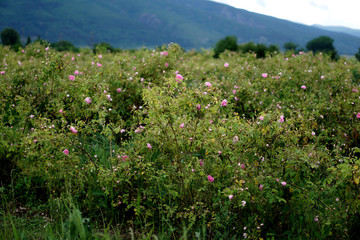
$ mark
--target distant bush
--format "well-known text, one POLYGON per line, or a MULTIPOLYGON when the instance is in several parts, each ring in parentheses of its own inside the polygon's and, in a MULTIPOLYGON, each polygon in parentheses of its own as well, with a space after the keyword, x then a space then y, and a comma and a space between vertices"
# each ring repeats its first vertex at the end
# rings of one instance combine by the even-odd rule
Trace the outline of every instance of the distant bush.
POLYGON ((298 46, 299 45, 292 42, 286 42, 283 46, 283 48, 287 51, 296 51, 296 50, 298 46))
POLYGON ((358 51, 355 55, 356 58, 359 62, 360 60, 360 47, 358 51))
POLYGON ((278 46, 273 44, 270 44, 268 47, 268 52, 273 53, 279 52, 279 50, 280 50, 278 46))
POLYGON ((12 49, 16 51, 21 47, 20 37, 17 31, 11 28, 5 28, 1 33, 1 41, 3 45, 11 46, 11 50, 12 49))
POLYGON ((256 44, 252 42, 248 42, 248 43, 243 44, 239 46, 239 48, 243 53, 256 52, 257 48, 257 45, 256 44))
POLYGON ((236 36, 227 36, 226 38, 219 40, 216 44, 214 51, 214 58, 218 58, 220 54, 224 52, 225 50, 236 51, 238 50, 237 40, 236 36))
POLYGON ((68 41, 63 40, 61 41, 50 44, 52 45, 50 46, 58 51, 66 51, 79 52, 79 49, 72 44, 72 43, 68 41))
POLYGON ((27 38, 26 44, 25 42, 25 46, 29 45, 31 42, 31 37, 29 35, 27 38))
POLYGON ((102 54, 110 52, 112 53, 116 52, 116 49, 112 47, 109 43, 104 42, 100 42, 102 43, 95 44, 93 50, 94 54, 102 53, 102 54))
POLYGON ((331 38, 327 36, 321 36, 319 37, 311 40, 306 44, 306 48, 310 51, 312 51, 315 53, 314 54, 318 52, 322 52, 327 54, 330 55, 331 59, 338 59, 338 55, 336 50, 334 46, 333 45, 334 40, 331 38))
POLYGON ((256 44, 252 42, 248 42, 239 46, 239 50, 240 49, 242 53, 255 53, 257 58, 265 58, 266 56, 266 54, 273 54, 277 52, 279 52, 279 47, 273 44, 267 46, 264 44, 256 44))

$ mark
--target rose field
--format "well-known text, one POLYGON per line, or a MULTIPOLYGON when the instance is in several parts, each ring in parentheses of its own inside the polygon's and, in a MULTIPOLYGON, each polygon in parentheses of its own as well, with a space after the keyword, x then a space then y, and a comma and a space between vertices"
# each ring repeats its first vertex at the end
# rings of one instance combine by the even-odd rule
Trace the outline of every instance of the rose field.
POLYGON ((344 58, 334 61, 327 55, 298 52, 273 53, 259 59, 254 53, 245 54, 226 51, 214 60, 212 50, 185 51, 176 43, 154 49, 125 50, 115 53, 97 51, 95 55, 90 49, 81 49, 79 53, 57 51, 37 42, 15 52, 7 47, 0 47, 0 180, 0 239, 358 239, 360 232, 360 92, 360 63, 354 58, 344 58))

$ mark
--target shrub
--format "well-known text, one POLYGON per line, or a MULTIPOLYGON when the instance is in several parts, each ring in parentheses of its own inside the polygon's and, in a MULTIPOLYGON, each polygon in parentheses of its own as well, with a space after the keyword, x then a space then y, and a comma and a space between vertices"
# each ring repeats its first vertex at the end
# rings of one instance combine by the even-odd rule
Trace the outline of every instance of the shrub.
POLYGON ((17 31, 11 28, 5 28, 1 33, 1 41, 3 45, 11 46, 11 50, 12 49, 16 51, 21 47, 20 37, 17 31))
POLYGON ((103 42, 101 43, 95 44, 93 50, 94 54, 100 54, 109 53, 107 52, 113 53, 115 52, 115 48, 112 47, 109 43, 103 42))
POLYGON ((64 40, 54 43, 50 44, 52 45, 50 46, 58 51, 66 51, 79 52, 79 49, 75 47, 72 43, 64 40))
POLYGON ((3 45, 10 45, 20 44, 20 37, 17 31, 11 28, 5 28, 1 33, 1 41, 3 45))
POLYGON ((265 58, 267 54, 271 54, 272 55, 278 52, 279 52, 279 47, 275 45, 271 44, 273 45, 266 46, 265 44, 256 44, 252 42, 248 42, 239 46, 239 49, 244 53, 255 53, 257 58, 265 58))
POLYGON ((222 53, 226 50, 235 51, 237 51, 238 47, 237 42, 237 38, 234 36, 228 36, 223 39, 219 40, 216 44, 215 48, 214 49, 214 58, 218 58, 221 53, 222 53))
POLYGON ((251 54, 222 54, 221 59, 213 59, 211 51, 197 52, 185 52, 175 43, 157 50, 144 49, 95 55, 85 51, 80 54, 62 53, 36 42, 27 46, 23 52, 16 53, 6 48, 0 48, 0 55, 4 57, 0 78, 0 156, 3 169, 1 196, 9 194, 6 199, 13 199, 9 205, 22 206, 45 215, 47 219, 57 220, 63 235, 72 232, 76 235, 82 231, 84 238, 89 238, 92 232, 84 229, 90 223, 104 232, 104 224, 119 229, 131 226, 135 233, 160 233, 165 239, 186 237, 193 239, 198 237, 216 239, 263 238, 320 239, 331 238, 344 239, 356 236, 359 205, 360 155, 358 76, 359 63, 355 61, 332 62, 327 55, 300 53, 278 54, 260 59, 251 54), (61 202, 70 195, 77 206, 69 211, 64 211, 61 202), (62 217, 63 213, 69 215, 68 220, 62 217))
POLYGON ((292 42, 286 42, 285 44, 284 42, 283 48, 287 51, 293 51, 295 52, 298 46, 299 45, 292 42))
POLYGON ((360 62, 360 47, 358 51, 355 55, 356 59, 360 62))
POLYGON ((323 52, 330 55, 331 57, 331 59, 336 59, 338 58, 337 51, 336 51, 334 46, 333 45, 333 41, 335 41, 331 38, 326 36, 321 36, 319 37, 311 40, 306 44, 306 48, 310 51, 312 51, 315 53, 319 52, 323 52))
POLYGON ((239 47, 243 53, 247 53, 251 52, 249 53, 255 52, 257 48, 256 44, 252 43, 254 42, 249 42, 244 44, 243 44, 239 46, 239 47))

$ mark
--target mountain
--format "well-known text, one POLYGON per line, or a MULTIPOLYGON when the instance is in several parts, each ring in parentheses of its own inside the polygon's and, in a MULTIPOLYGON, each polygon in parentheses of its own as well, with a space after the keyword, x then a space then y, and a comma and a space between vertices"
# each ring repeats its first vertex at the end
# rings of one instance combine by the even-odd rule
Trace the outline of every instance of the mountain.
POLYGON ((313 26, 317 28, 318 28, 330 31, 346 33, 350 35, 357 36, 355 37, 360 37, 360 29, 355 29, 339 26, 326 26, 320 25, 314 24, 316 25, 311 25, 313 26))
POLYGON ((318 36, 325 35, 334 39, 334 45, 340 54, 354 55, 360 46, 360 38, 339 32, 329 31, 247 11, 207 0, 114 0, 32 0, 0 1, 0 30, 9 27, 16 29, 24 40, 29 35, 33 39, 38 36, 51 42, 62 40, 67 40, 78 46, 91 46, 96 43, 105 41, 116 47, 125 48, 152 47, 173 42, 178 43, 186 49, 199 48, 212 48, 218 40, 228 35, 236 35, 239 43, 251 41, 258 43, 275 44, 282 48, 284 43, 291 41, 304 48, 308 41, 318 36))

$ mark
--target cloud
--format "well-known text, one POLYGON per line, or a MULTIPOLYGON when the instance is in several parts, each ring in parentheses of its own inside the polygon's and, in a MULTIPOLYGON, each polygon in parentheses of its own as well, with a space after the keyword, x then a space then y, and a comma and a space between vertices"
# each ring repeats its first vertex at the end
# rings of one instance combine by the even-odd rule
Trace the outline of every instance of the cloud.
POLYGON ((319 1, 312 0, 310 3, 310 5, 311 5, 322 10, 326 11, 328 10, 328 6, 324 4, 320 3, 322 2, 319 3, 319 1))
POLYGON ((257 3, 261 6, 265 8, 266 6, 266 2, 265 4, 264 0, 256 0, 257 3))

